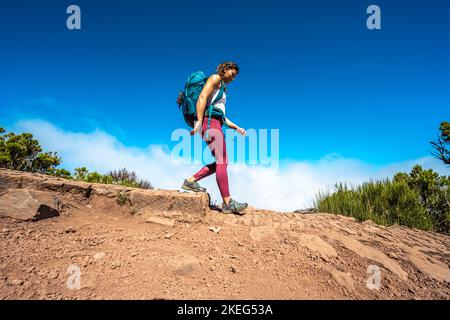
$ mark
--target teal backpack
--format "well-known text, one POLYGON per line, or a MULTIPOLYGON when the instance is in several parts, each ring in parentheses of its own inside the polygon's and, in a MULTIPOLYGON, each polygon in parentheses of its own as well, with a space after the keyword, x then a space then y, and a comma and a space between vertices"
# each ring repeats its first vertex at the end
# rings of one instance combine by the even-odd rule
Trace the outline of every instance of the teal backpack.
MULTIPOLYGON (((189 127, 194 128, 194 124, 197 120, 197 113, 196 109, 197 101, 208 78, 202 71, 192 72, 188 78, 185 85, 184 91, 180 91, 178 97, 177 101, 179 108, 183 113, 184 120, 189 127)), ((216 98, 212 101, 210 106, 206 106, 205 110, 208 114, 208 125, 207 129, 209 129, 211 116, 219 117, 225 120, 225 117, 223 113, 220 109, 214 107, 214 103, 221 99, 223 95, 224 89, 224 85, 222 80, 221 82, 221 86, 218 94, 216 98)))

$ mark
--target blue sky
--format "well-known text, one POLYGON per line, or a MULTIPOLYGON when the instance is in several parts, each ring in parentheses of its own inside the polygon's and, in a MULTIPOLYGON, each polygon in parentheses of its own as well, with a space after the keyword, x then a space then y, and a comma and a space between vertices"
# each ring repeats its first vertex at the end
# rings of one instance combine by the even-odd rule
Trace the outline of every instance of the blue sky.
POLYGON ((107 133, 125 147, 143 149, 150 145, 172 145, 169 137, 175 128, 184 127, 184 123, 175 103, 176 95, 191 71, 202 70, 210 74, 222 60, 234 60, 241 66, 241 72, 228 89, 227 116, 244 128, 280 129, 280 159, 294 161, 315 161, 333 153, 379 167, 430 156, 431 147, 428 141, 436 139, 439 122, 450 119, 450 47, 448 31, 450 27, 450 2, 434 0, 363 1, 359 0, 271 1, 265 0, 197 1, 83 1, 3 1, 0 13, 0 125, 9 128, 18 128, 17 123, 32 119, 48 122, 62 131, 83 134, 99 131, 107 133), (66 7, 75 3, 81 7, 82 30, 70 31, 66 28, 66 7), (382 30, 366 29, 366 9, 371 3, 381 7, 382 30))

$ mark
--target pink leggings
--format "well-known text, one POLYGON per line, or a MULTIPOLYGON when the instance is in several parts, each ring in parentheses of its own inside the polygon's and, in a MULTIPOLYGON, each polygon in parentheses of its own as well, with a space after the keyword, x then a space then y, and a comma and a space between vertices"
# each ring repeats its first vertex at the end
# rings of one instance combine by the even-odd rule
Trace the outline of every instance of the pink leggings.
MULTIPOLYGON (((206 141, 216 161, 205 166, 196 173, 195 172, 194 177, 197 181, 210 175, 216 172, 216 179, 222 198, 230 196, 228 182, 227 168, 228 160, 226 150, 225 138, 222 129, 223 121, 215 118, 211 118, 210 127, 208 134, 211 139, 210 141, 206 141)), ((202 124, 202 137, 205 138, 205 133, 208 123, 208 118, 205 117, 202 124)))

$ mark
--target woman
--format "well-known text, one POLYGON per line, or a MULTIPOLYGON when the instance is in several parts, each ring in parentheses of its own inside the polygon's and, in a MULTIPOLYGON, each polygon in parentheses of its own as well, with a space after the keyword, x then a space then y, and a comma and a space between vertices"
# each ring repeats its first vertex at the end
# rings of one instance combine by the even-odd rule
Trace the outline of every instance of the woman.
POLYGON ((245 135, 246 131, 235 124, 225 117, 226 91, 225 89, 222 97, 214 103, 214 108, 219 109, 223 115, 223 117, 213 115, 208 119, 209 107, 219 93, 221 85, 231 83, 239 72, 239 68, 236 63, 227 61, 221 64, 217 68, 217 73, 210 76, 202 90, 196 105, 197 117, 200 120, 196 122, 194 128, 191 132, 191 135, 201 131, 201 135, 208 145, 212 153, 215 158, 215 162, 207 165, 201 169, 191 177, 185 180, 182 186, 183 189, 198 192, 204 192, 207 190, 199 185, 198 181, 216 172, 216 180, 223 200, 222 211, 224 213, 245 214, 241 212, 248 207, 247 203, 240 203, 231 198, 228 185, 227 165, 228 161, 224 134, 222 130, 222 125, 225 120, 227 126, 238 131, 241 135, 245 135), (209 119, 210 123, 208 131, 208 121, 209 119))

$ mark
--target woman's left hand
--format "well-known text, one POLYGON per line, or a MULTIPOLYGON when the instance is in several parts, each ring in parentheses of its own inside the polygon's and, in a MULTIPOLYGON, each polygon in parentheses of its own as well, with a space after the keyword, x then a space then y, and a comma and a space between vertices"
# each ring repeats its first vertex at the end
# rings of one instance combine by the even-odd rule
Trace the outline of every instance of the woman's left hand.
POLYGON ((238 127, 236 130, 243 136, 245 136, 246 132, 246 130, 242 128, 238 127))

